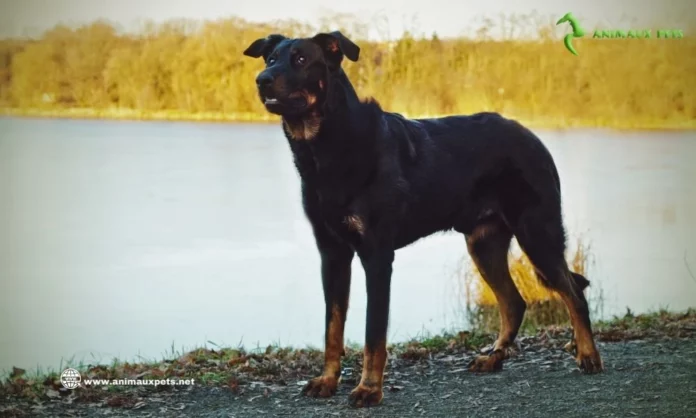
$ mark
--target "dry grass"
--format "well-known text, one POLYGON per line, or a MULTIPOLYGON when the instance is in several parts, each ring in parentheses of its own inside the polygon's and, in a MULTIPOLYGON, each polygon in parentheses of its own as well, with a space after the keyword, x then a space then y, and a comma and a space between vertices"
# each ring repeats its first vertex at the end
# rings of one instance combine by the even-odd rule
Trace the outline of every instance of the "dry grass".
MULTIPOLYGON (((520 293, 527 304, 527 309, 522 327, 523 330, 531 330, 550 325, 565 325, 569 323, 569 316, 565 305, 558 294, 544 287, 537 278, 532 264, 524 253, 517 251, 509 254, 509 265, 512 278, 520 293)), ((478 330, 493 331, 498 331, 500 325, 498 304, 493 292, 485 282, 476 268, 472 268, 464 273, 464 281, 469 292, 467 294, 467 311, 473 327, 478 330)), ((572 271, 586 276, 590 260, 590 247, 578 239, 576 244, 567 261, 572 271)), ((601 308, 601 288, 597 300, 594 300, 595 311, 601 308)), ((591 281, 591 286, 599 288, 597 281, 591 281)))
MULTIPOLYGON (((696 42, 686 27, 684 39, 580 39, 574 44, 581 56, 573 56, 562 46, 562 30, 540 20, 508 19, 510 39, 497 41, 485 36, 490 27, 479 28, 473 38, 444 39, 406 35, 393 42, 366 41, 359 24, 339 19, 325 22, 325 28, 340 29, 361 46, 360 61, 343 65, 361 96, 375 96, 385 109, 416 117, 496 111, 536 127, 569 127, 592 126, 645 129, 696 128, 696 42), (536 40, 519 39, 513 34, 538 32, 536 40)), ((288 21, 262 25, 234 18, 191 25, 161 24, 142 34, 121 34, 103 22, 74 29, 59 26, 36 41, 0 41, 0 105, 8 112, 41 116, 80 116, 113 118, 220 120, 267 120, 269 116, 258 99, 253 81, 264 62, 243 56, 242 51, 255 39, 273 32, 303 36, 319 30, 288 21)))

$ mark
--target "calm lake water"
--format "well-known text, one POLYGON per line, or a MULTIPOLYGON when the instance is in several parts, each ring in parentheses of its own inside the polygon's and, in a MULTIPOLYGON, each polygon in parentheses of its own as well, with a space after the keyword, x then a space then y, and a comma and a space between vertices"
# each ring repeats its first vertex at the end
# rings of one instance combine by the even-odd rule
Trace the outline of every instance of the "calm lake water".
MULTIPOLYGON (((287 145, 278 125, 40 120, 0 118, 0 368, 47 366, 57 368, 62 357, 92 361, 160 357, 174 344, 177 349, 203 345, 207 340, 222 345, 244 344, 247 348, 270 343, 323 346, 323 299, 314 240, 301 209, 298 180, 287 145)), ((591 295, 604 290, 604 316, 625 312, 626 306, 638 312, 663 307, 682 309, 696 305, 696 281, 689 276, 687 262, 696 275, 696 133, 616 133, 608 131, 538 131, 556 159, 563 183, 565 220, 571 240, 580 234, 591 243, 594 260, 588 275, 593 284, 591 295)), ((462 285, 457 273, 462 261, 469 266, 462 237, 453 233, 430 237, 396 253, 389 338, 398 341, 426 333, 465 326, 462 285)), ((348 340, 363 343, 366 302, 364 276, 356 259, 347 331, 348 340)))

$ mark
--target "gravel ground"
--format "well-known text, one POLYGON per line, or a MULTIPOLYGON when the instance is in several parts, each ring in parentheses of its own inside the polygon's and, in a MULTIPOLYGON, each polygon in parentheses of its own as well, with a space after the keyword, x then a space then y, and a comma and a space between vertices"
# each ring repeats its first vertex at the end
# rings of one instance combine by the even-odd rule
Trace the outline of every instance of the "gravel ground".
POLYGON ((65 395, 47 400, 33 400, 7 395, 0 397, 0 417, 95 416, 128 417, 245 417, 291 416, 304 417, 404 417, 416 416, 469 417, 635 417, 696 417, 696 335, 683 338, 668 337, 598 343, 607 371, 597 375, 584 375, 579 372, 570 354, 562 350, 560 344, 541 344, 536 340, 522 340, 522 352, 505 363, 503 371, 497 373, 476 375, 465 370, 474 353, 470 351, 431 354, 423 358, 407 360, 391 359, 387 370, 384 402, 379 406, 363 409, 350 408, 346 399, 359 375, 357 370, 346 369, 343 381, 336 396, 329 399, 312 399, 300 395, 302 381, 250 382, 235 390, 225 386, 197 385, 183 389, 163 389, 139 388, 128 393, 90 402, 65 395))

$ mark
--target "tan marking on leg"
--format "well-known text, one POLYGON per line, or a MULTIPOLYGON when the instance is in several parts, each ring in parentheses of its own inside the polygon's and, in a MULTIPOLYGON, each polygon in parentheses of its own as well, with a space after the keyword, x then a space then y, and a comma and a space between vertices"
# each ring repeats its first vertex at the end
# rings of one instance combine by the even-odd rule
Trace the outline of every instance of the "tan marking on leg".
POLYGON ((575 345, 576 355, 576 362, 583 371, 590 374, 602 372, 604 368, 598 349, 595 344, 591 330, 586 325, 579 311, 574 297, 563 292, 559 292, 567 307, 573 328, 575 345))
POLYGON ((479 240, 487 237, 494 234, 499 231, 499 226, 494 223, 485 223, 475 227, 471 234, 467 235, 467 243, 472 244, 479 240))
MULTIPOLYGON (((565 281, 554 289, 560 296, 567 307, 573 329, 573 338, 574 344, 569 344, 567 348, 570 349, 574 348, 576 352, 576 362, 583 371, 590 374, 602 372, 604 368, 602 360, 593 338, 587 305, 583 309, 583 304, 587 304, 583 292, 575 289, 574 285, 575 281, 567 267, 562 267, 556 273, 565 277, 565 281), (582 311, 586 311, 583 315, 582 311)), ((538 275, 543 276, 543 273, 537 272, 538 275)), ((551 282, 556 283, 557 279, 551 282)))
POLYGON ((359 216, 355 215, 346 216, 344 220, 351 230, 357 231, 360 235, 364 235, 365 229, 365 225, 363 221, 359 216))
POLYGON ((341 358, 344 354, 344 343, 343 345, 345 317, 338 305, 333 305, 330 319, 326 333, 326 339, 324 369, 322 375, 311 380, 307 383, 303 389, 303 393, 309 396, 316 397, 328 397, 332 396, 336 393, 338 384, 340 380, 341 366, 341 358))
POLYGON ((334 305, 332 308, 332 313, 327 332, 327 345, 325 348, 325 366, 324 375, 333 376, 338 379, 340 377, 341 367, 340 361, 343 354, 344 344, 344 328, 345 320, 338 305, 334 305))
POLYGON ((525 302, 511 277, 507 258, 509 245, 509 238, 501 238, 493 235, 501 231, 499 226, 494 224, 484 224, 476 228, 471 235, 467 237, 467 245, 469 253, 483 279, 493 292, 499 305, 500 315, 500 333, 495 345, 495 350, 505 350, 514 346, 514 341, 521 325, 526 308, 525 302))
POLYGON ((526 303, 520 294, 508 272, 506 278, 496 278, 491 281, 497 287, 493 290, 499 305, 501 326, 500 333, 496 342, 495 349, 505 350, 509 348, 515 347, 514 341, 518 333, 520 327, 523 321, 524 314, 526 310, 526 303))
POLYGON ((477 226, 467 237, 467 248, 482 278, 493 292, 498 303, 500 314, 500 332, 495 344, 493 353, 477 357, 469 365, 469 370, 473 372, 489 372, 501 370, 503 365, 503 361, 516 353, 517 349, 515 340, 526 309, 526 305, 510 275, 508 260, 508 250, 511 236, 500 224, 492 223, 485 223, 477 226))
POLYGON ((363 369, 360 383, 351 393, 349 399, 353 405, 359 407, 375 405, 380 403, 383 398, 383 381, 387 358, 386 341, 382 340, 372 351, 366 346, 364 352, 363 369))
POLYGON ((374 352, 365 347, 364 354, 364 366, 362 374, 361 383, 382 385, 383 375, 386 365, 387 356, 386 341, 381 341, 374 350, 374 352))

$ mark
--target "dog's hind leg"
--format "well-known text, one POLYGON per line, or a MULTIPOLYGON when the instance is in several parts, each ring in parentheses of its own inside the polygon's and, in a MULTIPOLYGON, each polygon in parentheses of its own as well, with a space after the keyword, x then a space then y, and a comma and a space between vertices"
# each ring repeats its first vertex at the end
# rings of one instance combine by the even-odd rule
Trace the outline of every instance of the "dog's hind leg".
POLYGON ((589 281, 579 274, 571 272, 564 257, 565 247, 565 236, 560 209, 560 205, 547 206, 541 205, 535 208, 530 208, 520 216, 513 231, 521 247, 535 267, 536 273, 540 281, 547 287, 557 292, 567 306, 574 331, 577 354, 576 361, 579 367, 587 373, 594 373, 603 371, 602 360, 594 342, 591 327, 588 304, 582 290, 589 285, 589 281))
POLYGON ((526 305, 511 277, 508 264, 508 251, 511 239, 513 234, 500 218, 496 217, 485 221, 477 225, 470 234, 466 234, 467 248, 482 277, 494 293, 499 305, 501 324, 500 333, 492 351, 489 355, 477 357, 469 366, 469 370, 475 372, 488 372, 502 369, 503 360, 510 355, 526 309, 526 305))
MULTIPOLYGON (((571 274, 577 287, 581 292, 585 290, 590 284, 589 280, 582 275, 571 271, 571 274)), ((575 355, 577 346, 576 343, 575 331, 571 339, 564 347, 565 350, 575 355)))

